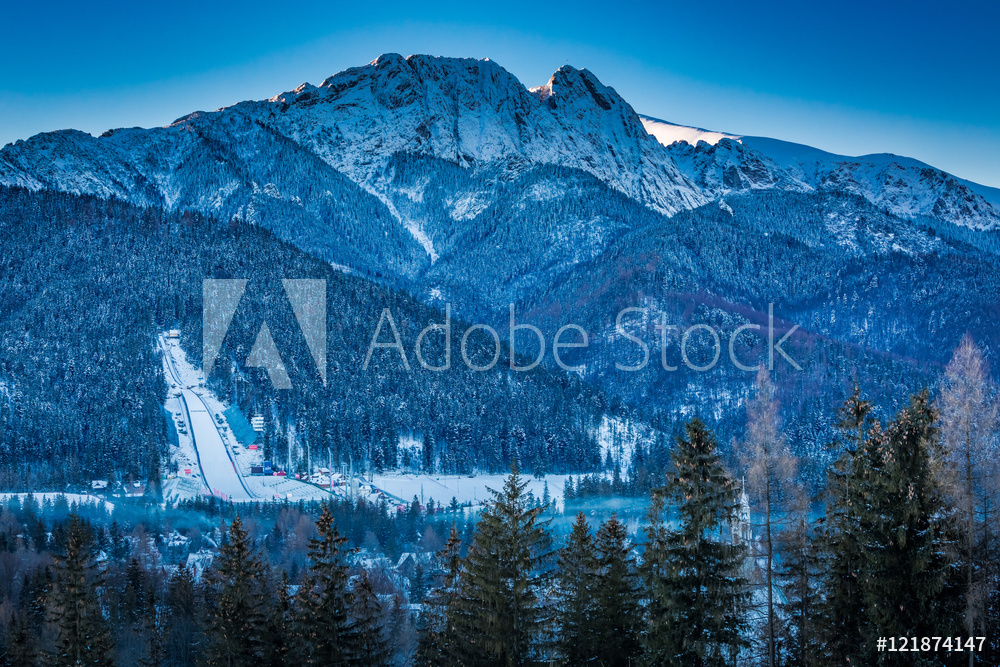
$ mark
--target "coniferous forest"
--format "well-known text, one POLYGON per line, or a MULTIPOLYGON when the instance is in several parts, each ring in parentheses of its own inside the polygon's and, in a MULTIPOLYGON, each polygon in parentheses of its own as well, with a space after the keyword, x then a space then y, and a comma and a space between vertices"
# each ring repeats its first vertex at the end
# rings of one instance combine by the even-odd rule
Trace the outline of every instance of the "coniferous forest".
POLYGON ((976 345, 968 338, 956 352, 936 397, 920 391, 891 420, 880 421, 858 387, 837 411, 836 461, 816 494, 797 486, 785 475, 795 463, 784 440, 766 373, 759 374, 757 399, 748 408, 750 469, 732 470, 724 463, 715 434, 697 417, 683 425, 635 534, 616 515, 590 521, 585 499, 568 495, 562 508, 533 497, 516 466, 482 509, 473 514, 457 504, 413 504, 399 513, 367 502, 232 505, 207 498, 173 504, 96 506, 15 496, 0 510, 2 658, 7 665, 209 665, 294 664, 342 665, 772 665, 911 664, 967 664, 971 636, 978 664, 999 664, 1000 646, 992 630, 1000 621, 996 507, 997 485, 986 447, 996 431, 997 400, 976 345), (937 653, 878 652, 879 637, 925 637, 944 642, 937 653))

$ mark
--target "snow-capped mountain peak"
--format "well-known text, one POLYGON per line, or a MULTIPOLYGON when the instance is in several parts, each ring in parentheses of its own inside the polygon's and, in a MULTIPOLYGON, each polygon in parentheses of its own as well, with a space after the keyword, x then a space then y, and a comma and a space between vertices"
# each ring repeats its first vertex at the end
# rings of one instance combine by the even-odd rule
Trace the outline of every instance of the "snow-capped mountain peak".
MULTIPOLYGON (((546 84, 529 89, 493 60, 390 54, 331 76, 317 86, 306 83, 266 100, 243 102, 212 112, 194 112, 163 128, 113 130, 98 138, 69 131, 42 134, 0 149, 0 183, 117 197, 143 205, 193 208, 217 215, 254 216, 253 199, 263 196, 306 208, 317 203, 316 193, 287 176, 297 170, 314 175, 317 161, 384 202, 389 199, 387 165, 398 154, 429 156, 472 169, 495 168, 515 171, 535 165, 555 165, 581 170, 655 211, 668 215, 699 206, 731 192, 765 189, 803 191, 827 188, 857 192, 885 210, 909 217, 928 216, 979 229, 1000 228, 1000 210, 986 195, 989 191, 912 160, 883 156, 848 158, 772 140, 680 126, 638 115, 628 102, 588 70, 562 65, 546 84)), ((398 219, 426 249, 420 221, 398 219)))

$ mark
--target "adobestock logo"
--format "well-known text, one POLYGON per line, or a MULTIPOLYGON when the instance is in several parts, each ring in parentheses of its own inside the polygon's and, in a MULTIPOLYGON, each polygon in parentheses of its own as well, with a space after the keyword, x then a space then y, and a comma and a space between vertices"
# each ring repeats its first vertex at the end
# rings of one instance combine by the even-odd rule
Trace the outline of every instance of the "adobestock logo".
MULTIPOLYGON (((317 279, 282 279, 282 286, 324 385, 327 380, 326 319, 326 281, 317 279)), ((223 342, 248 284, 247 279, 204 279, 203 284, 203 377, 208 378, 218 357, 223 342)), ((292 385, 286 368, 265 320, 262 324, 244 366, 261 368, 266 371, 273 386, 277 389, 290 390, 292 385)))
MULTIPOLYGON (((627 341, 642 358, 637 364, 614 360, 614 369, 625 372, 637 372, 646 369, 652 360, 651 345, 638 333, 650 327, 657 331, 659 364, 663 370, 672 372, 680 370, 680 363, 693 372, 708 372, 719 365, 724 348, 728 349, 729 360, 735 368, 745 372, 757 372, 762 360, 740 360, 735 349, 741 333, 749 339, 755 335, 767 344, 767 369, 774 370, 776 353, 798 372, 804 370, 782 347, 800 327, 796 324, 780 332, 775 323, 774 304, 768 306, 766 330, 762 325, 748 322, 732 330, 727 344, 723 344, 723 331, 708 324, 697 323, 687 327, 667 323, 665 313, 661 313, 653 325, 648 308, 628 307, 618 312, 611 340, 627 341), (699 348, 711 351, 711 358, 700 363, 692 358, 691 351, 699 348), (672 339, 679 344, 679 358, 673 366, 667 361, 672 339)), ((521 372, 533 370, 542 362, 548 349, 546 336, 537 326, 517 321, 515 306, 511 303, 507 337, 509 370, 521 372), (525 338, 534 338, 535 355, 529 363, 521 364, 515 340, 519 333, 525 338)), ((444 323, 431 323, 419 333, 413 347, 413 354, 422 369, 437 372, 451 370, 452 310, 450 302, 444 310, 444 323), (423 347, 424 342, 433 333, 443 338, 443 358, 439 364, 432 364, 427 361, 423 347)), ((469 371, 490 371, 502 357, 503 338, 497 330, 486 324, 473 324, 466 329, 459 340, 461 357, 469 371), (491 342, 485 347, 493 349, 487 364, 480 364, 470 358, 467 347, 470 336, 481 330, 491 342)), ((411 370, 408 354, 390 309, 384 308, 375 328, 361 370, 367 370, 375 352, 382 352, 397 358, 405 371, 411 370)), ((568 364, 563 356, 565 350, 590 347, 590 338, 584 326, 570 323, 560 326, 551 342, 551 354, 556 366, 566 371, 586 372, 586 364, 568 364)))
MULTIPOLYGON (((727 350, 730 363, 740 371, 755 372, 763 362, 772 371, 778 357, 797 371, 804 370, 782 347, 798 329, 798 325, 776 327, 773 304, 768 304, 765 324, 745 323, 729 331, 700 322, 687 327, 667 323, 666 314, 655 315, 645 308, 627 307, 617 313, 612 330, 605 340, 626 345, 625 358, 600 352, 597 357, 622 372, 638 372, 654 364, 671 373, 683 367, 693 372, 706 372, 716 368, 727 350), (742 334, 744 355, 756 336, 766 348, 765 359, 742 358, 736 353, 737 340, 742 334), (655 330, 654 339, 642 334, 655 330)), ((568 372, 586 372, 583 352, 571 352, 575 363, 568 363, 563 354, 590 347, 590 335, 582 325, 563 324, 550 342, 539 327, 518 321, 514 305, 510 303, 507 337, 488 324, 471 324, 456 340, 462 361, 469 370, 481 372, 492 370, 506 353, 506 367, 517 372, 531 371, 541 364, 549 349, 556 366, 568 372), (518 354, 517 339, 535 339, 530 358, 518 354), (470 352, 471 338, 477 338, 470 352)), ((325 387, 327 381, 326 282, 321 279, 282 279, 283 290, 325 387)), ((203 284, 203 373, 207 379, 214 367, 228 331, 249 283, 247 279, 204 279, 203 284)), ((440 372, 452 369, 452 304, 448 303, 442 315, 445 321, 430 323, 418 333, 411 352, 422 370, 440 372), (427 357, 424 346, 431 345, 433 362, 427 357)), ((387 355, 386 361, 399 363, 403 370, 412 371, 409 355, 390 309, 384 307, 373 331, 360 368, 366 372, 375 355, 387 355)), ((265 369, 274 388, 281 390, 293 389, 291 379, 265 318, 261 324, 244 366, 265 369)))

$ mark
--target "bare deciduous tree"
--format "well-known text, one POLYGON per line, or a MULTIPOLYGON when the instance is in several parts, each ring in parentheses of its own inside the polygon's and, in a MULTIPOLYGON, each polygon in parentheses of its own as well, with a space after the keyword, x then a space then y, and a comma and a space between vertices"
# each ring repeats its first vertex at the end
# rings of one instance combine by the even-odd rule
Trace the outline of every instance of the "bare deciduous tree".
MULTIPOLYGON (((989 532, 988 514, 997 489, 995 456, 997 443, 998 405, 995 389, 989 374, 988 364, 981 351, 970 336, 965 335, 946 368, 938 403, 941 436, 946 449, 950 453, 951 464, 946 481, 953 494, 964 525, 964 540, 967 589, 965 619, 968 632, 973 636, 987 593, 984 579, 977 574, 984 563, 977 550, 977 533, 979 525, 989 532)), ((973 665, 973 656, 970 652, 968 664, 973 665)))
POLYGON ((797 464, 795 457, 791 454, 781 428, 780 411, 775 388, 765 367, 760 366, 756 380, 756 395, 747 404, 747 434, 742 446, 741 459, 747 470, 747 479, 749 490, 756 500, 764 531, 763 542, 766 558, 767 640, 768 667, 775 667, 775 608, 773 596, 774 574, 773 568, 774 552, 774 534, 776 526, 787 518, 787 508, 797 494, 794 486, 797 464))

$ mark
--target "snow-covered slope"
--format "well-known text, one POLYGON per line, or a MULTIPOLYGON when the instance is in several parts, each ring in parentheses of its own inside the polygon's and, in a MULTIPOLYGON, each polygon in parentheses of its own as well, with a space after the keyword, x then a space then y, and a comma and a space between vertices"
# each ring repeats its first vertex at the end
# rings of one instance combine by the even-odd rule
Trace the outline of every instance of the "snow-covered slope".
POLYGON ((1000 229, 1000 206, 983 196, 994 189, 974 185, 915 159, 888 154, 875 154, 856 157, 837 155, 799 144, 761 137, 741 137, 742 143, 779 163, 789 174, 815 188, 829 188, 861 195, 884 210, 905 218, 927 217, 949 221, 976 229, 1000 229))
POLYGON ((265 101, 240 103, 213 113, 193 113, 164 128, 117 130, 95 139, 79 132, 42 134, 0 150, 0 183, 123 197, 145 203, 156 201, 168 206, 223 207, 216 197, 233 197, 239 188, 250 188, 256 162, 273 157, 258 142, 263 131, 285 137, 372 192, 387 158, 398 152, 426 154, 468 166, 502 162, 514 168, 521 164, 556 164, 588 171, 614 188, 667 215, 705 203, 705 196, 680 173, 655 139, 646 132, 634 111, 614 90, 601 84, 589 71, 561 67, 546 85, 530 90, 493 61, 388 54, 365 66, 346 70, 315 86, 306 84, 265 101), (183 173, 195 167, 208 174, 220 171, 216 163, 243 163, 231 180, 211 178, 210 194, 191 192, 183 173), (210 156, 220 135, 233 138, 235 146, 210 156))
POLYGON ((668 215, 705 202, 701 194, 676 170, 655 140, 644 131, 639 117, 616 92, 600 83, 590 72, 562 66, 546 85, 529 90, 493 61, 388 54, 365 66, 339 73, 316 87, 305 84, 264 104, 246 105, 246 112, 312 150, 356 182, 371 185, 386 157, 398 152, 429 155, 469 166, 501 162, 514 166, 524 163, 557 164, 590 172, 613 187, 668 215))
POLYGON ((663 145, 668 146, 676 142, 683 142, 695 146, 702 141, 714 146, 721 140, 726 138, 739 140, 739 136, 726 133, 713 131, 687 126, 672 123, 640 114, 640 119, 645 129, 663 145))
POLYGON ((640 116, 644 126, 672 155, 676 164, 687 177, 711 196, 719 196, 733 192, 774 188, 791 191, 807 191, 826 188, 861 195, 883 210, 905 218, 928 217, 982 230, 1000 228, 1000 190, 961 179, 914 159, 888 154, 877 154, 853 157, 834 154, 804 145, 770 138, 737 135, 677 125, 646 116, 640 116))
POLYGON ((402 196, 417 202, 423 189, 396 190, 392 159, 402 153, 444 160, 467 170, 498 174, 492 184, 479 190, 452 193, 450 218, 469 225, 494 202, 503 179, 545 164, 586 171, 606 186, 659 213, 672 216, 732 192, 768 189, 796 191, 831 188, 860 194, 885 210, 909 217, 928 216, 979 229, 1000 228, 1000 192, 965 182, 913 160, 888 156, 846 158, 791 144, 675 125, 640 115, 619 95, 586 70, 561 66, 546 84, 529 89, 498 64, 484 60, 386 54, 367 65, 342 71, 316 86, 307 83, 267 100, 242 102, 217 111, 191 113, 166 127, 118 129, 97 137, 70 130, 42 134, 0 149, 0 184, 118 197, 142 205, 194 209, 223 218, 236 217, 265 223, 281 237, 337 263, 368 272, 376 264, 356 265, 360 258, 375 258, 391 273, 411 281, 442 255, 430 224, 414 207, 400 205, 402 196))

